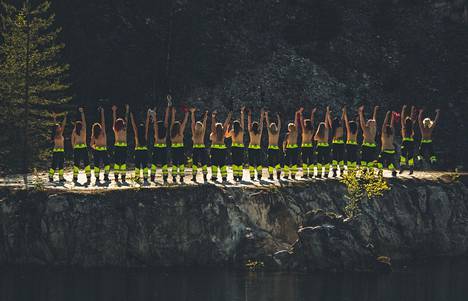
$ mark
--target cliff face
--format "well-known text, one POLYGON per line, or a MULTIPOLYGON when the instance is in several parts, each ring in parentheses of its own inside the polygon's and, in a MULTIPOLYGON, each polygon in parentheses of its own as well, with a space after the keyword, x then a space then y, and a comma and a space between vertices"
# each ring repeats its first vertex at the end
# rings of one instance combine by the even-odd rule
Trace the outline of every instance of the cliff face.
POLYGON ((81 193, 67 192, 0 190, 0 264, 33 263, 48 265, 111 266, 173 266, 237 264, 249 259, 261 260, 274 267, 298 269, 365 269, 371 267, 377 256, 388 256, 394 259, 410 260, 415 257, 466 254, 468 250, 468 188, 460 182, 447 183, 396 180, 389 191, 381 199, 363 202, 361 215, 351 221, 334 215, 324 215, 319 209, 340 214, 345 202, 346 188, 337 181, 320 181, 277 188, 253 188, 206 186, 168 187, 164 188, 81 193))

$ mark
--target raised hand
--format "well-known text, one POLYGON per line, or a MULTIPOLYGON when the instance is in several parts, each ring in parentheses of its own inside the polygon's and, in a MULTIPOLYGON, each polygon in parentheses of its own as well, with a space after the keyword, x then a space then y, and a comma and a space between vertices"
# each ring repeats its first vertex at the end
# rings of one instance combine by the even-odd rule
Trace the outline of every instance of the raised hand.
POLYGON ((358 110, 360 112, 362 112, 364 110, 364 106, 363 105, 359 107, 358 110))
POLYGON ((316 111, 317 109, 315 106, 312 110, 313 115, 316 111))
POLYGON ((125 105, 126 111, 127 112, 129 112, 129 107, 131 107, 127 104, 125 105))
POLYGON ((82 107, 79 107, 78 110, 80 113, 83 113, 84 111, 82 107))
POLYGON ((114 113, 117 109, 117 106, 115 105, 112 106, 112 110, 114 113))
POLYGON ((192 113, 194 113, 196 110, 196 108, 193 107, 188 110, 192 113))

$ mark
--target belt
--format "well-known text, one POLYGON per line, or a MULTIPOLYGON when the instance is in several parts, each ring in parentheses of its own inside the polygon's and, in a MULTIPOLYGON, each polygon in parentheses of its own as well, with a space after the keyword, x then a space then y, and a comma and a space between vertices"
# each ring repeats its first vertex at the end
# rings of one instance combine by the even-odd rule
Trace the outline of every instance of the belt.
POLYGON ((213 149, 226 149, 226 145, 222 144, 212 144, 211 147, 213 149))
POLYGON ((244 145, 243 143, 242 143, 232 143, 232 147, 242 147, 243 149, 244 145))
POLYGON ((73 148, 76 149, 82 149, 87 147, 87 145, 83 143, 79 144, 75 144, 73 148))
POLYGON ((396 151, 394 150, 383 150, 384 153, 391 154, 395 154, 396 151))
POLYGON ((269 144, 268 149, 276 150, 279 150, 279 146, 275 145, 270 145, 269 144))
POLYGON ((137 146, 136 145, 135 150, 139 150, 137 151, 142 150, 148 150, 147 146, 137 146))
POLYGON ((425 139, 420 141, 422 142, 420 143, 432 143, 432 140, 430 139, 425 139))
POLYGON ((252 144, 247 147, 250 149, 260 149, 261 148, 260 145, 256 144, 252 144))
POLYGON ((127 147, 127 143, 125 142, 116 142, 115 141, 114 146, 121 147, 127 147))
POLYGON ((184 146, 184 144, 182 143, 175 143, 170 146, 173 148, 180 148, 184 146))
POLYGON ((205 148, 205 144, 195 144, 194 143, 193 148, 205 148))
POLYGON ((414 138, 406 138, 406 137, 401 140, 403 141, 408 141, 413 142, 414 140, 414 138))
POLYGON ((53 148, 53 152, 64 152, 64 148, 53 148))
POLYGON ((296 144, 289 144, 285 147, 288 149, 291 149, 298 148, 298 145, 296 144))
POLYGON ((357 145, 358 144, 357 141, 347 141, 346 144, 353 145, 357 145))
POLYGON ((317 143, 317 146, 320 147, 328 147, 329 145, 329 144, 325 142, 326 143, 317 143))
POLYGON ((153 145, 154 147, 159 148, 164 148, 168 146, 164 143, 157 143, 153 145))
POLYGON ((336 140, 332 140, 332 143, 335 144, 344 144, 344 140, 340 140, 338 139, 336 140))
POLYGON ((366 142, 362 144, 362 146, 371 147, 376 147, 376 144, 374 143, 370 143, 366 142))
POLYGON ((313 147, 313 144, 311 143, 303 143, 302 146, 304 148, 308 148, 313 147))
POLYGON ((107 151, 107 147, 105 146, 97 146, 96 145, 95 150, 100 151, 107 151))

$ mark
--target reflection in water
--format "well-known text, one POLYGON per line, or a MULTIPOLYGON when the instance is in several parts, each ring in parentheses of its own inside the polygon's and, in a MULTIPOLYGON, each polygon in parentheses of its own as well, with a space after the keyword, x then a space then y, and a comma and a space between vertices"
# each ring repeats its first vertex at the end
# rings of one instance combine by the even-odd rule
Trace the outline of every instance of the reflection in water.
POLYGON ((108 269, 76 270, 65 270, 19 267, 0 270, 0 301, 57 301, 61 300, 72 301, 91 301, 95 300, 130 301, 149 300, 194 301, 306 301, 357 300, 361 301, 388 300, 464 301, 468 300, 468 260, 455 259, 451 261, 431 263, 432 267, 424 266, 402 271, 396 271, 386 275, 370 273, 320 273, 302 274, 298 273, 219 271, 165 271, 132 269, 128 270, 108 269))

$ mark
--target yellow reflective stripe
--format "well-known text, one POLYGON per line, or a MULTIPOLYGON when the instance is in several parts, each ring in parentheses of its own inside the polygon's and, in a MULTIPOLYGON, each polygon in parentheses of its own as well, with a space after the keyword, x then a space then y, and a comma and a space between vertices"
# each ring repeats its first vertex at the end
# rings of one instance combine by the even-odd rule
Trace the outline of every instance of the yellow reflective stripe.
POLYGON ((286 148, 291 149, 298 148, 298 145, 296 144, 288 144, 286 147, 286 148))
POLYGON ((242 143, 232 143, 232 147, 242 147, 243 149, 244 145, 243 143, 242 143))
POLYGON ((172 143, 172 148, 179 148, 184 146, 184 144, 182 143, 174 143, 173 145, 172 143))
POLYGON ((394 150, 383 150, 384 153, 391 154, 395 154, 396 151, 394 150))
POLYGON ((211 148, 216 149, 226 149, 226 146, 223 144, 213 144, 212 143, 211 148))
POLYGON ((148 146, 139 146, 135 147, 135 150, 148 150, 147 147, 148 146))
POLYGON ((260 145, 254 144, 252 144, 247 148, 252 149, 260 149, 260 145))
POLYGON ((105 146, 95 146, 95 150, 102 151, 106 151, 107 149, 107 147, 105 146))
POLYGON ((374 143, 366 143, 368 142, 364 143, 363 142, 362 146, 371 147, 376 147, 376 144, 374 143))
POLYGON ((332 140, 332 143, 335 144, 344 144, 344 140, 336 139, 338 140, 332 140))
POLYGON ((406 137, 401 140, 403 141, 412 141, 410 142, 414 141, 414 138, 413 138, 406 137))
POLYGON ((64 148, 53 148, 53 152, 64 152, 64 148))
POLYGON ((86 144, 82 143, 80 144, 75 144, 73 148, 75 149, 79 149, 86 148, 87 146, 86 144))
POLYGON ((193 148, 205 148, 205 145, 203 144, 195 144, 194 143, 193 148))
POLYGON ((277 150, 279 149, 279 146, 275 145, 270 145, 269 144, 268 149, 277 150))
POLYGON ((159 148, 164 148, 168 146, 164 143, 157 143, 152 146, 159 148))
POLYGON ((115 141, 114 146, 125 147, 127 146, 127 143, 125 142, 116 142, 115 141))
POLYGON ((325 143, 320 142, 316 145, 319 147, 327 147, 330 145, 328 143, 324 142, 325 143))
POLYGON ((432 143, 432 140, 428 139, 429 140, 421 140, 421 143, 432 143))
POLYGON ((353 145, 357 145, 358 144, 357 141, 347 141, 346 144, 353 145))
POLYGON ((304 148, 308 148, 313 147, 313 144, 311 143, 302 143, 302 147, 304 148))

